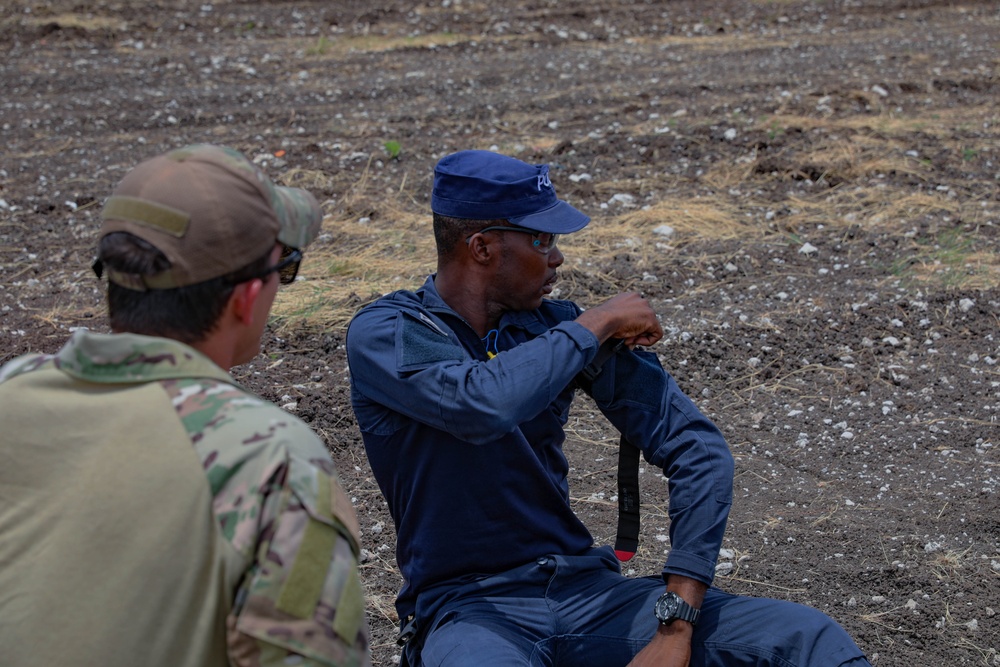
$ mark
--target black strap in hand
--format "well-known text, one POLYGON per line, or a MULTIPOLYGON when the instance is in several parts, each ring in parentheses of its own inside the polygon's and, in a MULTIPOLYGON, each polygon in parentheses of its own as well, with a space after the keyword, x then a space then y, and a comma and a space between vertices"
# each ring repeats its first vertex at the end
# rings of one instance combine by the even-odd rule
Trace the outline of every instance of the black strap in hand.
POLYGON ((640 450, 622 434, 619 445, 618 476, 618 500, 619 512, 615 551, 617 557, 622 562, 630 560, 637 552, 640 523, 639 478, 640 450))

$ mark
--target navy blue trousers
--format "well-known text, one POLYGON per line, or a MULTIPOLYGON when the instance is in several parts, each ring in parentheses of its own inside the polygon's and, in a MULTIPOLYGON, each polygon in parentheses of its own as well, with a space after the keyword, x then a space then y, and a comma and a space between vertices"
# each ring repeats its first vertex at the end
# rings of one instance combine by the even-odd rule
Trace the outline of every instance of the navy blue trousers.
MULTIPOLYGON (((654 601, 666 590, 661 577, 629 578, 622 576, 611 548, 599 548, 584 556, 554 556, 477 581, 420 596, 416 616, 423 632, 405 648, 404 665, 431 667, 624 667, 653 637, 658 623, 653 614, 654 601)), ((871 667, 861 650, 838 624, 820 611, 796 603, 732 595, 712 587, 707 591, 692 641, 691 667, 775 666, 780 667, 871 667)))

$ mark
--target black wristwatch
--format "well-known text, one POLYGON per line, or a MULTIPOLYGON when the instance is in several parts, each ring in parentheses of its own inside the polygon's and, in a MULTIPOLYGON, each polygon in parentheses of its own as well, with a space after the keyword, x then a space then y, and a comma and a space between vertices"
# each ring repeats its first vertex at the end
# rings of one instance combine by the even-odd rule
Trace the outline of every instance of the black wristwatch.
POLYGON ((672 591, 668 591, 661 596, 657 601, 654 608, 654 614, 661 624, 667 625, 678 619, 689 622, 692 626, 696 625, 698 619, 700 614, 700 610, 693 607, 684 601, 682 598, 672 591))

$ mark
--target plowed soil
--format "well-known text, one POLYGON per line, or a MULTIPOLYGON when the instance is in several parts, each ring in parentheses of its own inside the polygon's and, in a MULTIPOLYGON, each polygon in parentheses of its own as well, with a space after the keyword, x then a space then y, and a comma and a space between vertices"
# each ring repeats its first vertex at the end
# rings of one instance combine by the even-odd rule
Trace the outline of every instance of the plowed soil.
MULTIPOLYGON (((363 568, 377 665, 397 661, 392 600, 401 580, 393 558, 394 530, 370 473, 348 401, 343 322, 360 302, 391 287, 386 265, 412 260, 430 272, 434 257, 407 239, 429 233, 428 202, 433 164, 446 152, 491 147, 531 162, 549 162, 559 194, 594 217, 591 229, 567 240, 559 295, 591 306, 623 289, 641 290, 653 302, 668 334, 656 348, 665 366, 726 433, 738 463, 735 500, 716 584, 731 591, 800 601, 825 610, 848 629, 876 665, 1000 665, 1000 288, 1000 110, 1000 10, 995 2, 918 0, 646 2, 564 0, 265 2, 7 1, 0 23, 0 362, 30 351, 55 351, 74 327, 107 328, 100 285, 89 271, 100 205, 126 170, 143 158, 198 140, 229 144, 251 156, 276 179, 309 187, 325 205, 328 230, 308 255, 301 282, 285 293, 258 360, 234 371, 242 382, 306 420, 327 439, 361 519, 366 559, 363 568), (297 309, 308 295, 338 291, 322 312, 297 309), (371 249, 363 263, 349 248, 371 249)), ((570 422, 571 489, 576 507, 601 543, 614 539, 616 435, 582 399, 570 422)), ((639 575, 657 572, 668 548, 665 482, 657 470, 642 473, 643 530, 640 554, 626 566, 639 575)), ((400 272, 395 287, 419 284, 418 272, 400 272)))

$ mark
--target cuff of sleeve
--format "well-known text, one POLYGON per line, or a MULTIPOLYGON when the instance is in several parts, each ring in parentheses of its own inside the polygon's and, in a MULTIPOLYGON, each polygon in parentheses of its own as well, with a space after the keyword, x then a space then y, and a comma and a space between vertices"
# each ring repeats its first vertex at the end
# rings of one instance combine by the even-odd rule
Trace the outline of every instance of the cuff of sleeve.
POLYGON ((567 321, 559 323, 555 328, 562 330, 578 347, 582 351, 587 352, 586 364, 594 359, 600 346, 599 340, 590 330, 574 321, 567 321))
POLYGON ((671 550, 662 573, 665 581, 667 576, 673 574, 682 576, 697 580, 707 585, 711 585, 714 579, 715 567, 715 561, 705 559, 689 552, 671 550))

